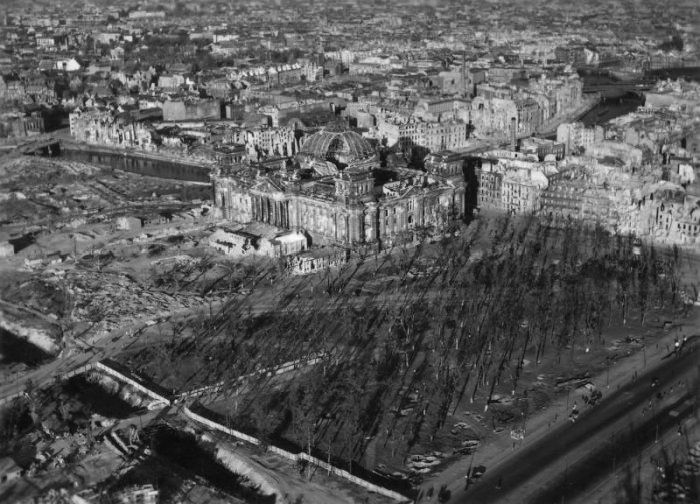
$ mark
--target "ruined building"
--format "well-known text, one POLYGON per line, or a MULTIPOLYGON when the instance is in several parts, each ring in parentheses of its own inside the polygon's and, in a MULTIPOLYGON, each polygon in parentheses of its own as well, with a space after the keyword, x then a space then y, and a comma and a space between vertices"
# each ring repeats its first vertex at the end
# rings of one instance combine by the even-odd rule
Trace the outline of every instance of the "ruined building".
POLYGON ((110 110, 91 109, 93 110, 77 110, 69 115, 69 120, 71 136, 78 141, 100 145, 135 148, 145 150, 152 150, 156 148, 150 127, 144 123, 133 121, 126 114, 114 115, 110 110))
POLYGON ((376 244, 387 246, 399 241, 414 239, 423 231, 441 232, 452 219, 460 219, 464 214, 465 185, 460 161, 451 160, 446 156, 426 160, 427 172, 403 169, 380 169, 378 158, 372 146, 358 134, 333 124, 308 137, 303 144, 297 157, 299 167, 293 170, 254 171, 251 167, 232 167, 220 171, 213 176, 215 204, 225 217, 241 223, 263 222, 285 229, 303 232, 309 236, 313 244, 332 243, 348 246, 356 244, 376 244))
POLYGON ((526 155, 508 151, 489 151, 480 155, 480 167, 475 171, 478 183, 477 198, 477 204, 480 209, 495 209, 517 214, 536 212, 540 209, 540 197, 542 192, 549 184, 548 177, 557 171, 552 163, 541 163, 536 155, 526 155))
POLYGON ((401 149, 405 151, 413 147, 422 147, 432 152, 457 149, 467 146, 470 128, 466 122, 452 121, 440 122, 419 120, 413 117, 409 119, 399 116, 389 117, 385 116, 378 119, 377 126, 379 136, 386 139, 388 145, 398 144, 401 149))

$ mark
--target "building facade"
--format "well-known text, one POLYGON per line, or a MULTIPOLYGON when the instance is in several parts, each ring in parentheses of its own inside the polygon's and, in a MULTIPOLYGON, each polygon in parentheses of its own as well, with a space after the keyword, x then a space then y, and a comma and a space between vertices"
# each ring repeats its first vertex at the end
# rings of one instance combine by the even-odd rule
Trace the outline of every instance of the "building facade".
POLYGON ((378 159, 370 144, 356 133, 331 126, 310 136, 301 147, 299 168, 292 173, 282 170, 275 170, 264 174, 250 169, 223 170, 213 176, 215 202, 224 217, 241 223, 262 222, 284 229, 303 232, 309 235, 313 244, 332 243, 348 246, 363 244, 390 245, 399 241, 415 239, 424 230, 440 233, 451 221, 464 217, 465 184, 462 172, 449 162, 430 162, 427 173, 415 170, 397 169, 391 173, 391 181, 382 183, 388 173, 380 169, 378 159))
POLYGON ((509 212, 515 214, 532 213, 540 210, 542 192, 549 184, 549 175, 557 171, 551 165, 539 162, 537 156, 497 150, 484 153, 476 172, 478 186, 477 191, 477 206, 481 209, 492 209, 509 212))
POLYGON ((127 147, 145 150, 152 150, 156 148, 150 127, 144 123, 134 121, 116 116, 109 110, 92 109, 84 111, 80 110, 73 112, 69 115, 69 120, 71 136, 78 141, 93 144, 122 147, 127 147))
POLYGON ((422 147, 432 152, 457 149, 467 146, 470 130, 467 123, 459 121, 452 121, 440 122, 432 121, 387 119, 381 118, 377 121, 378 134, 382 138, 386 138, 388 145, 398 144, 401 149, 405 151, 413 147, 422 147))

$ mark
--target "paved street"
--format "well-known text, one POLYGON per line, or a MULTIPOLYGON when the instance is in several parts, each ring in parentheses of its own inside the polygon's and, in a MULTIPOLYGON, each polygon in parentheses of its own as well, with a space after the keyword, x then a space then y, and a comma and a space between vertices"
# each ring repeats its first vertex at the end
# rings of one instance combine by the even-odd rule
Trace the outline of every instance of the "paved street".
POLYGON ((565 422, 543 437, 519 450, 495 468, 490 468, 482 478, 468 489, 454 493, 450 502, 483 504, 499 502, 518 503, 529 502, 541 504, 560 502, 563 496, 565 501, 582 491, 598 477, 611 468, 603 463, 611 453, 608 445, 611 433, 617 433, 619 443, 632 442, 638 443, 640 448, 649 441, 650 431, 655 433, 657 422, 661 434, 694 411, 684 394, 671 406, 657 410, 654 415, 636 417, 629 414, 647 403, 657 390, 666 389, 681 381, 695 377, 698 367, 698 351, 694 348, 689 348, 678 357, 674 356, 664 359, 656 368, 652 368, 632 382, 611 394, 596 407, 586 412, 574 423, 565 422), (657 388, 651 389, 651 380, 656 377, 660 382, 657 388), (677 417, 669 417, 669 411, 676 409, 677 417))

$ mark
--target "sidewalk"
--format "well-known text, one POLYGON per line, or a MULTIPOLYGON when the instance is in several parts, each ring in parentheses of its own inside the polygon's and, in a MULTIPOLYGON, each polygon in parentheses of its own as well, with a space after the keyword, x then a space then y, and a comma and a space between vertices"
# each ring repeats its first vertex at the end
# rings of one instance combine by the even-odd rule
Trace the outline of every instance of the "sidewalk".
MULTIPOLYGON (((573 398, 561 392, 556 399, 546 408, 528 417, 525 439, 514 446, 508 430, 501 432, 496 439, 482 445, 473 456, 461 458, 433 477, 425 480, 420 489, 424 494, 430 488, 435 489, 432 500, 424 497, 416 502, 436 502, 437 491, 444 485, 456 496, 465 488, 465 476, 471 466, 484 465, 490 471, 508 458, 515 451, 540 439, 553 427, 563 422, 568 422, 568 416, 573 398)), ((622 359, 607 371, 591 377, 590 381, 596 384, 605 396, 607 391, 615 390, 640 374, 646 373, 661 363, 661 359, 673 348, 675 339, 700 333, 700 309, 694 307, 688 317, 678 322, 678 327, 674 327, 647 348, 622 359)), ((586 408, 582 408, 582 414, 586 413, 586 408)))

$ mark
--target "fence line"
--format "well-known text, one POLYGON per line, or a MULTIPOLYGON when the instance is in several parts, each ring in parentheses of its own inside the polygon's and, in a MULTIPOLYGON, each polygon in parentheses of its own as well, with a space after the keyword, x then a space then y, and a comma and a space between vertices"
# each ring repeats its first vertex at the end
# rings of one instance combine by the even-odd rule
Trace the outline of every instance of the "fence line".
MULTIPOLYGON (((347 471, 338 468, 304 452, 292 453, 272 445, 268 445, 267 450, 281 456, 293 462, 297 462, 301 460, 324 469, 337 476, 341 477, 358 485, 372 492, 386 496, 401 502, 412 502, 407 497, 399 493, 374 484, 353 475, 347 471)), ((212 429, 219 431, 257 446, 262 445, 261 441, 254 437, 220 424, 191 411, 187 406, 183 409, 185 416, 212 429)))
POLYGON ((150 389, 111 367, 101 362, 94 363, 94 369, 102 371, 112 376, 117 379, 122 381, 155 400, 166 404, 167 405, 171 404, 171 400, 168 398, 150 389))
MULTIPOLYGON (((323 461, 304 452, 292 453, 272 445, 268 445, 267 450, 293 462, 304 461, 354 483, 372 492, 392 498, 400 502, 410 502, 407 497, 399 493, 369 482, 333 465, 323 461)), ((170 404, 171 400, 150 389, 111 367, 101 362, 97 362, 84 365, 60 376, 64 379, 92 370, 101 371, 112 376, 117 379, 124 382, 154 399, 165 404, 170 404)), ((214 430, 220 431, 259 447, 263 444, 259 439, 218 423, 191 411, 186 405, 183 410, 185 416, 214 430)), ((321 356, 308 359, 300 359, 283 364, 277 367, 263 372, 278 374, 293 369, 303 361, 307 364, 316 363, 325 357, 321 356)), ((1 399, 0 405, 27 394, 23 391, 1 399)))

